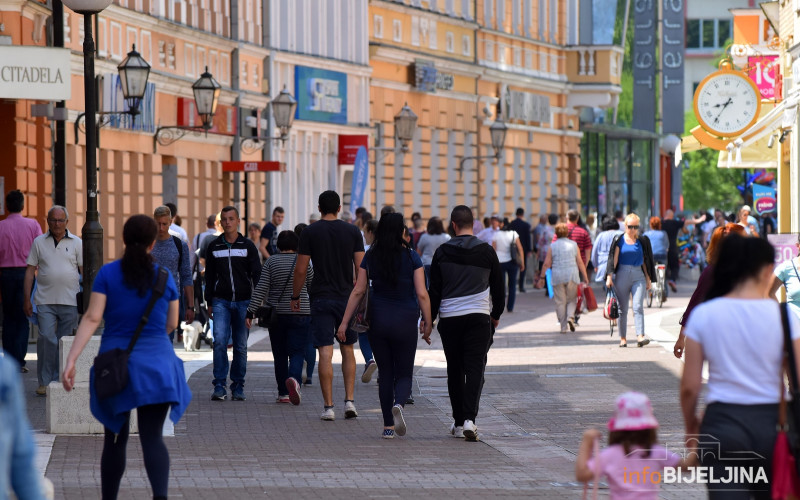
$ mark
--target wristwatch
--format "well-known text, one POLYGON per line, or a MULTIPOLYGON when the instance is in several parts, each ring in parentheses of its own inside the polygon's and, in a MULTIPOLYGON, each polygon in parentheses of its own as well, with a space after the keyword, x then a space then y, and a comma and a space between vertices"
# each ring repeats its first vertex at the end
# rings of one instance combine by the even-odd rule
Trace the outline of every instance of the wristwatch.
POLYGON ((296 301, 300 300, 300 296, 292 296, 291 299, 291 301, 296 301))

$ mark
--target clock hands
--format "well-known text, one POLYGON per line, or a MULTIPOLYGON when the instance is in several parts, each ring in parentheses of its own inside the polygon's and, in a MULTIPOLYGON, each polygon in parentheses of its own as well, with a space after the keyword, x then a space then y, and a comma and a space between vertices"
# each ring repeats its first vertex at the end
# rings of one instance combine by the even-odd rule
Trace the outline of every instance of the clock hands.
POLYGON ((733 101, 731 97, 729 97, 727 101, 725 103, 716 105, 713 107, 717 107, 721 106, 722 108, 717 115, 713 121, 715 124, 719 122, 719 119, 721 115, 724 111, 726 107, 730 105, 733 101))

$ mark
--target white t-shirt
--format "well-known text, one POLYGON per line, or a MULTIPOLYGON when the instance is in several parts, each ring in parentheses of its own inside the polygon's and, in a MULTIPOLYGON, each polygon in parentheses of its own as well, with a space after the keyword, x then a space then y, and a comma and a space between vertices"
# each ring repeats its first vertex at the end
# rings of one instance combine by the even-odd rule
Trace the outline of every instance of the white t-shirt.
POLYGON ((510 245, 518 239, 518 236, 516 232, 512 230, 509 231, 501 230, 495 233, 493 237, 493 241, 496 247, 496 252, 499 262, 503 263, 511 261, 510 245))
MULTIPOLYGON (((783 343, 783 332, 779 304, 771 299, 736 299, 721 297, 699 305, 692 311, 685 329, 686 336, 702 345, 709 372, 707 403, 718 402, 746 405, 779 403, 780 395, 783 343)), ((794 314, 789 314, 791 340, 800 339, 800 322, 794 314)))

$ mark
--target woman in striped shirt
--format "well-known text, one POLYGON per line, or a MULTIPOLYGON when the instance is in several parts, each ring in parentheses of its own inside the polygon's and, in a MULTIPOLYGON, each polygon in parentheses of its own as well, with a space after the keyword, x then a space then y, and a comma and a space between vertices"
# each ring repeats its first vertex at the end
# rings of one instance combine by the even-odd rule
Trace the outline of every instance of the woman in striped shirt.
POLYGON ((310 307, 307 289, 313 280, 313 269, 309 263, 305 282, 300 293, 300 312, 293 312, 291 306, 292 288, 290 284, 293 277, 299 243, 299 238, 292 230, 280 232, 276 241, 279 252, 266 260, 263 266, 260 279, 252 295, 246 318, 246 327, 250 328, 256 312, 265 301, 277 309, 277 319, 269 328, 269 335, 274 361, 275 374, 278 390, 277 402, 299 405, 301 400, 300 383, 307 345, 310 340, 310 307))

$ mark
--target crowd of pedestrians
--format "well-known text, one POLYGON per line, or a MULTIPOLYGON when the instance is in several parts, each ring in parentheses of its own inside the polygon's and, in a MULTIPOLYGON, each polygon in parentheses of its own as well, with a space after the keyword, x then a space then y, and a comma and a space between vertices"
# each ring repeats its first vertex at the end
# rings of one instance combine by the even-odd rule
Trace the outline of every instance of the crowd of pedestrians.
MULTIPOLYGON (((681 264, 703 263, 701 278, 684 317, 674 355, 687 358, 680 395, 688 434, 709 433, 734 442, 752 419, 776 420, 777 387, 764 386, 780 363, 781 341, 747 336, 753 325, 770 322, 771 335, 780 334, 780 311, 766 298, 785 286, 789 302, 791 339, 796 339, 800 306, 800 259, 789 260, 772 272, 773 248, 760 237, 766 232, 744 205, 730 223, 720 211, 679 219, 671 210, 642 222, 639 215, 616 213, 583 219, 577 210, 539 216, 537 225, 527 223, 524 208, 517 209, 513 220, 496 213, 479 222, 470 207, 455 206, 446 221, 434 216, 425 221, 416 211, 408 221, 391 206, 383 206, 377 219, 364 209, 343 213, 339 195, 332 190, 321 193, 309 223, 283 229, 285 209, 276 206, 264 227, 252 222, 242 235, 238 208, 229 205, 206 218, 206 228, 189 240, 173 203, 157 207, 151 216, 135 215, 123 227, 124 257, 100 268, 89 300, 81 300, 82 241, 68 230, 68 209, 55 205, 47 212, 47 232, 42 234, 38 222, 21 216, 25 199, 18 190, 5 196, 10 215, 0 223, 0 292, 3 298, 3 349, 0 370, 25 372, 29 317, 39 323, 36 395, 46 396, 49 383, 60 381, 68 392, 74 387, 76 361, 101 321, 106 321, 99 352, 135 345, 129 357, 129 383, 121 393, 107 398, 97 395, 95 372, 90 379, 91 412, 106 428, 100 475, 103 498, 116 498, 125 463, 130 411, 137 408, 144 460, 155 498, 166 498, 169 457, 160 432, 166 417, 178 421, 191 399, 181 362, 171 345, 175 336, 180 343, 180 323, 203 322, 213 346, 213 401, 246 401, 247 339, 255 321, 267 326, 274 363, 276 402, 300 405, 316 365, 323 402, 322 421, 358 418, 354 387, 358 369, 354 347, 357 342, 364 362, 361 381, 368 384, 376 374, 383 424, 379 435, 387 439, 406 435, 416 350, 420 338, 429 344, 436 324, 447 363, 447 385, 453 420, 449 433, 467 441, 478 441, 477 419, 488 353, 503 312, 514 313, 517 293, 528 293, 527 285, 551 291, 560 333, 574 332, 579 325, 578 290, 593 280, 618 297, 620 347, 627 347, 628 311, 632 309, 638 347, 650 342, 644 331, 644 297, 656 279, 656 264, 666 264, 669 285, 675 292, 681 264), (333 384, 333 352, 338 343, 344 386, 343 413, 337 413, 333 384), (712 373, 704 417, 698 416, 697 405, 703 362, 708 362, 712 373), (77 336, 59 375, 58 340, 71 333, 77 336), (368 297, 367 329, 352 329, 364 297, 368 297), (688 236, 695 255, 688 261, 680 243, 688 236), (163 295, 155 291, 159 274, 166 276, 163 295), (747 388, 744 401, 730 390, 734 386, 747 388), (79 324, 77 315, 84 302, 89 305, 79 324)), ((631 393, 621 396, 611 426, 612 436, 601 460, 610 467, 633 463, 628 446, 654 447, 657 423, 645 395, 631 393)), ((600 433, 586 433, 575 472, 580 481, 596 477, 589 445, 600 433)), ((746 445, 767 457, 774 430, 751 436, 746 445)), ((30 452, 27 429, 13 445, 23 459, 30 452)), ((670 455, 659 466, 687 466, 670 455)))

